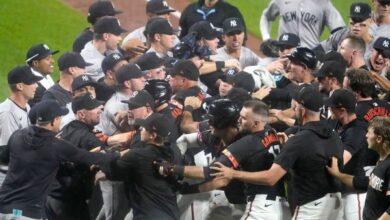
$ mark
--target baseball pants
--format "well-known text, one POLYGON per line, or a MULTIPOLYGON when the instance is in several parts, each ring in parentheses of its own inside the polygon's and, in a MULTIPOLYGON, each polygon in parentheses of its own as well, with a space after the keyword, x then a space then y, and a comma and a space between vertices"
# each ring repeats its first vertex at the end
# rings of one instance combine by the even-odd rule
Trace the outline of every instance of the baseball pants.
POLYGON ((343 205, 343 219, 346 220, 360 220, 364 218, 362 216, 364 207, 366 197, 366 193, 352 193, 348 194, 342 195, 343 205))
POLYGON ((343 207, 342 202, 341 193, 329 193, 324 196, 318 199, 297 207, 296 208, 292 219, 297 220, 310 220, 314 219, 319 220, 330 220, 341 219, 343 207))
POLYGON ((281 197, 277 196, 271 199, 266 197, 269 195, 263 194, 259 194, 257 195, 249 197, 245 212, 240 220, 266 220, 270 219, 279 220, 284 220, 291 219, 291 216, 289 210, 288 204, 286 199, 281 197))

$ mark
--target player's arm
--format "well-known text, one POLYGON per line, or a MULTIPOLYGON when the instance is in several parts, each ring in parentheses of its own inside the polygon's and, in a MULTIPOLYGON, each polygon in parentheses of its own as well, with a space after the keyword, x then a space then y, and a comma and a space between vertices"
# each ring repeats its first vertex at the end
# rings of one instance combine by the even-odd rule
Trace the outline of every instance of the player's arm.
POLYGON ((390 211, 390 210, 386 210, 388 211, 384 212, 378 220, 390 220, 390 213, 389 215, 390 211))
POLYGON ((338 166, 338 162, 337 158, 333 157, 332 156, 332 161, 331 166, 328 166, 326 167, 328 171, 331 175, 335 177, 340 181, 347 186, 351 188, 360 189, 367 189, 368 185, 368 177, 364 176, 357 177, 343 173, 341 173, 338 166))
POLYGON ((267 185, 271 186, 275 184, 279 180, 287 173, 281 166, 275 163, 273 163, 273 164, 269 170, 256 172, 248 172, 236 170, 227 167, 220 163, 216 163, 215 166, 214 166, 210 168, 218 172, 210 175, 215 176, 216 176, 220 178, 235 179, 248 183, 262 185, 267 185))
POLYGON ((275 1, 272 0, 266 9, 264 9, 260 18, 259 26, 260 32, 262 36, 263 41, 264 41, 271 38, 271 34, 270 34, 272 26, 272 23, 279 14, 279 8, 275 2, 275 1))

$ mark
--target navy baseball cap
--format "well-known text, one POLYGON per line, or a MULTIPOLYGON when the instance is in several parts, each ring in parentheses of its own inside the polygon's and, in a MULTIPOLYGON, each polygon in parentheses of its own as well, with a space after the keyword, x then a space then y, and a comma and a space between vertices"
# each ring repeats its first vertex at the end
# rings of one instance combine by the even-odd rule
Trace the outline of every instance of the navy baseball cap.
POLYGON ((240 18, 228 18, 224 20, 223 24, 223 28, 224 34, 228 34, 232 32, 244 32, 245 30, 245 28, 243 22, 240 18))
POLYGON ((101 66, 104 73, 106 74, 108 70, 109 70, 113 69, 115 65, 119 62, 123 60, 127 60, 129 58, 119 53, 111 53, 111 54, 105 57, 102 62, 101 66))
POLYGON ((75 114, 78 111, 83 109, 90 110, 94 109, 104 104, 104 102, 98 100, 93 96, 89 93, 86 93, 86 94, 74 98, 72 102, 72 110, 75 114))
POLYGON ((302 105, 306 108, 312 111, 319 112, 320 108, 324 105, 322 94, 310 84, 302 84, 293 92, 292 97, 293 99, 302 105))
POLYGON ((146 130, 150 130, 156 132, 159 136, 166 137, 170 134, 170 124, 168 120, 164 115, 157 113, 153 113, 145 119, 136 119, 135 121, 135 125, 138 125, 145 128, 146 130))
POLYGON ((58 117, 68 114, 69 110, 65 107, 60 105, 57 101, 53 100, 42 100, 42 101, 34 105, 31 109, 28 115, 29 119, 32 124, 35 124, 39 122, 49 122, 58 117))
POLYGON ((360 2, 356 2, 358 3, 353 3, 350 8, 350 17, 353 21, 360 22, 365 20, 371 17, 371 7, 366 3, 360 2))
POLYGON ((327 103, 329 107, 342 108, 344 108, 351 112, 355 112, 355 111, 357 100, 354 94, 350 91, 346 89, 339 89, 334 91, 328 100, 328 103, 327 103))
POLYGON ((30 85, 39 81, 43 79, 43 77, 37 76, 34 74, 29 66, 24 65, 22 66, 18 66, 12 69, 8 74, 8 84, 13 85, 11 84, 23 83, 29 85, 30 85))
POLYGON ((157 56, 158 55, 154 52, 149 52, 140 56, 136 62, 136 63, 140 68, 143 72, 144 71, 155 69, 160 67, 164 65, 165 63, 165 59, 163 59, 157 56))
POLYGON ((310 69, 314 70, 316 68, 317 64, 317 60, 315 55, 313 51, 308 48, 304 47, 298 47, 294 49, 291 54, 287 55, 291 62, 302 65, 302 64, 306 66, 310 69))
POLYGON ((195 32, 196 34, 196 39, 199 40, 202 38, 204 38, 207 40, 212 40, 218 37, 222 34, 217 28, 213 26, 213 24, 208 21, 198 21, 190 27, 188 33, 191 33, 195 32))
POLYGON ((73 67, 78 67, 83 69, 88 66, 92 65, 91 63, 87 63, 79 53, 73 52, 67 52, 63 54, 62 54, 58 60, 58 66, 60 71, 62 71, 68 68, 73 67))
POLYGON ((346 62, 332 61, 325 61, 320 67, 318 71, 316 71, 314 75, 318 78, 320 79, 326 77, 334 77, 342 84, 344 77, 345 71, 346 73, 347 65, 344 63, 346 62))
POLYGON ((277 42, 276 43, 277 46, 281 47, 281 46, 293 48, 291 47, 298 47, 300 44, 300 39, 296 34, 290 33, 285 33, 281 35, 280 36, 277 42))
POLYGON ((171 13, 169 12, 173 12, 176 10, 171 9, 168 4, 165 0, 149 0, 146 5, 146 13, 150 13, 159 15, 164 14, 171 13))
POLYGON ((40 60, 45 58, 49 56, 49 55, 53 55, 59 52, 59 50, 53 50, 55 51, 50 50, 50 49, 47 44, 38 44, 33 46, 27 51, 26 58, 25 62, 30 65, 33 60, 40 60))
POLYGON ((88 85, 92 86, 96 88, 98 84, 98 83, 93 80, 90 76, 86 75, 81 75, 77 77, 73 80, 71 87, 72 85, 72 91, 79 89, 88 85))
POLYGON ((98 18, 106 16, 114 16, 114 15, 122 13, 122 11, 119 11, 115 9, 113 3, 110 1, 95 1, 89 8, 88 12, 87 21, 90 23, 94 24, 98 18))
POLYGON ((131 96, 129 100, 122 100, 123 103, 127 103, 130 110, 142 107, 149 107, 153 109, 154 109, 154 100, 151 94, 149 94, 146 90, 142 90, 140 91, 136 91, 134 92, 132 98, 131 96))
POLYGON ((160 19, 150 19, 150 22, 148 22, 146 28, 145 26, 145 30, 149 36, 154 36, 154 34, 160 34, 173 35, 177 33, 177 32, 171 25, 168 21, 169 20, 162 18, 158 18, 160 19))
POLYGON ((180 75, 188 79, 193 81, 197 81, 200 75, 199 70, 191 60, 181 60, 177 62, 176 62, 171 71, 170 72, 172 76, 180 75))
POLYGON ((132 79, 143 77, 143 74, 141 70, 138 65, 134 64, 125 64, 127 65, 123 65, 117 72, 116 75, 116 79, 118 84, 121 84, 126 81, 132 79))
POLYGON ((120 22, 116 17, 112 17, 106 16, 108 17, 103 17, 97 21, 94 25, 94 32, 98 34, 109 33, 113 34, 118 36, 125 32, 127 32, 127 30, 122 28, 120 24, 120 22))
POLYGON ((252 93, 255 87, 255 82, 251 74, 248 73, 244 71, 237 72, 239 73, 233 75, 233 86, 236 88, 240 88, 244 89, 250 93, 252 93))
POLYGON ((386 5, 390 5, 390 0, 378 0, 378 1, 382 6, 386 5))
POLYGON ((374 50, 375 49, 380 53, 386 58, 390 58, 390 39, 385 37, 380 37, 376 39, 373 45, 374 50))

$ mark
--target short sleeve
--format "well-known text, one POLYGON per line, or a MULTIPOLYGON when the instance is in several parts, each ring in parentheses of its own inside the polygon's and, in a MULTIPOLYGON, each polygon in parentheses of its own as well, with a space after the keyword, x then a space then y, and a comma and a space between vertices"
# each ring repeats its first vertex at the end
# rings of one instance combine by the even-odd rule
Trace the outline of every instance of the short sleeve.
POLYGON ((278 15, 279 17, 280 11, 280 9, 276 1, 274 0, 272 0, 269 4, 267 8, 263 11, 263 13, 268 20, 273 21, 275 20, 278 15))
POLYGON ((299 146, 300 146, 296 136, 293 136, 286 142, 281 150, 280 154, 276 157, 275 162, 275 163, 280 165, 281 166, 287 171, 295 165, 295 163, 299 156, 302 152, 299 146))

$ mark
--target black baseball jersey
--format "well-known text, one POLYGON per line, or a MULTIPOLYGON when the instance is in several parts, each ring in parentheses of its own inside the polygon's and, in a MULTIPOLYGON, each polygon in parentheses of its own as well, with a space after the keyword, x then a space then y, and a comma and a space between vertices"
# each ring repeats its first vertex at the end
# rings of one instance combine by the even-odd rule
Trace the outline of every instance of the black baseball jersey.
MULTIPOLYGON (((356 176, 364 176, 365 174, 363 167, 366 163, 365 161, 368 148, 367 147, 367 142, 365 137, 366 133, 366 126, 365 122, 355 119, 346 125, 342 126, 339 123, 336 128, 338 132, 342 142, 344 149, 350 153, 352 157, 344 166, 341 170, 341 172, 351 175, 356 176)), ((351 192, 350 188, 342 191, 345 192, 351 192)), ((362 192, 361 190, 356 192, 362 192)))
POLYGON ((288 139, 280 153, 274 161, 287 171, 291 171, 292 176, 291 183, 294 199, 297 205, 302 205, 320 198, 327 194, 327 193, 336 192, 335 179, 327 172, 326 167, 331 157, 336 156, 341 163, 343 159, 343 147, 340 139, 336 133, 329 127, 325 121, 314 121, 307 123, 300 128, 300 131, 288 139))
POLYGON ((65 106, 69 103, 72 102, 72 92, 68 91, 63 88, 57 83, 44 92, 42 99, 43 100, 56 100, 61 106, 65 106))
MULTIPOLYGON (((269 128, 262 131, 247 135, 228 146, 227 148, 222 151, 222 155, 215 160, 229 167, 251 172, 258 171, 267 170, 272 166, 274 159, 279 152, 281 147, 275 130, 269 128)), ((283 184, 281 180, 273 186, 268 186, 252 184, 246 184, 246 189, 245 191, 247 196, 252 196, 258 194, 265 194, 271 196, 283 196, 283 184)))
POLYGON ((370 176, 369 180, 369 184, 367 192, 366 200, 363 213, 363 219, 377 219, 385 212, 390 213, 390 157, 388 156, 385 160, 379 161, 377 165, 370 176))
POLYGON ((93 39, 93 32, 90 28, 86 28, 78 35, 73 44, 73 52, 75 52, 80 53, 81 51, 87 43, 93 39))

